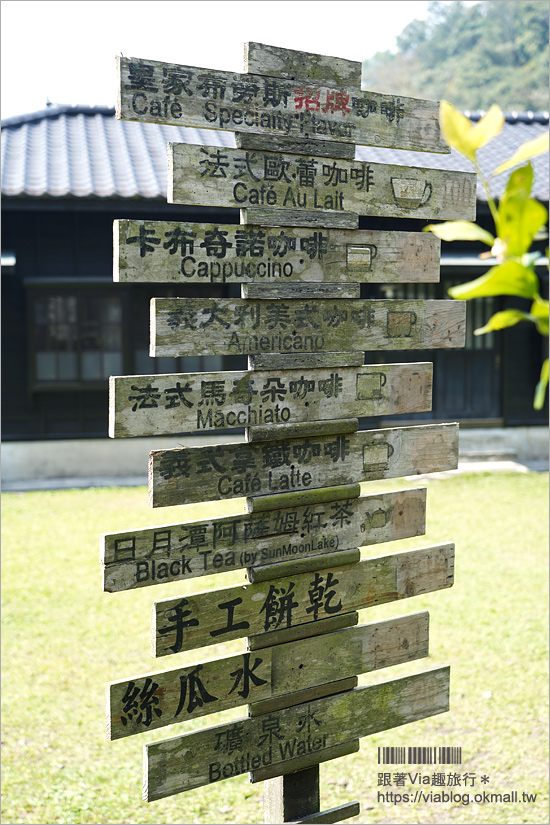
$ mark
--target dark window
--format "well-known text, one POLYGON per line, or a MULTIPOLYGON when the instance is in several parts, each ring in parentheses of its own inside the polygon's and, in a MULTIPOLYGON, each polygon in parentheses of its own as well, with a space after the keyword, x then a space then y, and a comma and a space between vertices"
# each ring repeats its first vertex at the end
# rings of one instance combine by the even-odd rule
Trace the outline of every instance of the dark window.
POLYGON ((34 336, 34 376, 36 385, 76 383, 89 384, 95 382, 104 383, 109 376, 123 374, 122 325, 122 310, 120 296, 103 296, 96 293, 78 292, 73 294, 68 293, 35 295, 31 299, 31 312, 34 336))

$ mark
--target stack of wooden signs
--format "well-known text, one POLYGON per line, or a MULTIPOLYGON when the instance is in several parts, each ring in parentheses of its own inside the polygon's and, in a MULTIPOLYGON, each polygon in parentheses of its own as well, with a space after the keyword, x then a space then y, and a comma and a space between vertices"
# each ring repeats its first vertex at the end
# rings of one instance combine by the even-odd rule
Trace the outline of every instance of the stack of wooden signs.
POLYGON ((104 591, 112 592, 182 580, 181 595, 153 604, 153 655, 162 657, 248 636, 246 652, 140 676, 108 685, 107 732, 112 740, 207 715, 246 704, 249 714, 231 722, 173 736, 145 747, 144 798, 152 801, 247 772, 253 781, 267 780, 266 823, 294 820, 336 822, 358 813, 358 803, 319 813, 318 763, 358 750, 358 738, 449 710, 449 667, 441 667, 360 688, 357 675, 428 655, 428 613, 421 612, 359 626, 357 610, 452 586, 454 550, 452 542, 360 560, 360 547, 424 534, 426 488, 361 493, 360 482, 450 470, 458 465, 458 430, 454 423, 358 431, 358 417, 430 411, 432 363, 364 364, 364 352, 464 346, 465 303, 451 300, 368 300, 360 298, 360 284, 434 282, 439 278, 439 242, 431 233, 358 230, 358 215, 471 220, 475 214, 475 174, 355 161, 355 144, 444 153, 438 103, 360 91, 360 63, 249 43, 245 49, 245 73, 239 74, 119 57, 118 118, 235 131, 237 148, 182 144, 168 145, 168 201, 174 203, 241 208, 241 226, 128 220, 115 223, 115 280, 205 284, 205 298, 153 298, 151 306, 151 356, 248 354, 248 371, 112 377, 110 381, 110 436, 123 437, 245 428, 246 442, 157 450, 150 454, 149 489, 151 507, 246 497, 246 513, 104 535, 103 539, 104 591), (246 567, 249 584, 190 594, 184 589, 187 579, 246 567), (242 283, 242 298, 208 297, 209 284, 242 283))

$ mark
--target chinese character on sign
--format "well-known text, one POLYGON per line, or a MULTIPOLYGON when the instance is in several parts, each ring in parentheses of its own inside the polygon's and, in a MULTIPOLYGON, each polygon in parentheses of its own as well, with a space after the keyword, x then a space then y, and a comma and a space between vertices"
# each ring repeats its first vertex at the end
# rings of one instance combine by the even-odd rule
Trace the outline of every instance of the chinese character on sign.
POLYGON ((281 230, 278 236, 270 236, 268 239, 268 249, 272 251, 273 255, 282 257, 292 250, 292 251, 296 249, 296 239, 286 234, 281 230))
POLYGON ((225 384, 224 380, 214 380, 212 381, 201 381, 201 399, 199 402, 199 406, 205 405, 209 406, 215 403, 219 406, 223 405, 226 399, 225 384))
POLYGON ((298 110, 304 109, 308 111, 319 111, 321 106, 320 99, 320 90, 317 90, 308 88, 296 89, 294 95, 295 108, 298 110))
POLYGON ((303 516, 301 529, 307 533, 322 528, 326 528, 327 523, 321 521, 325 513, 324 511, 314 512, 308 506, 304 512, 303 516))
POLYGON ((265 232, 262 230, 237 230, 235 234, 236 246, 236 253, 238 257, 245 257, 248 255, 252 257, 260 257, 264 254, 265 238, 265 232))
POLYGON ((230 632, 245 630, 249 628, 249 624, 246 620, 239 623, 234 623, 234 616, 235 608, 243 602, 242 598, 237 598, 230 601, 217 605, 220 610, 227 610, 227 621, 226 625, 209 633, 213 638, 230 632))
POLYGON ((219 148, 211 153, 201 147, 201 152, 207 156, 207 158, 199 162, 199 165, 204 167, 201 172, 201 177, 227 178, 225 167, 229 167, 229 163, 227 160, 227 155, 222 153, 222 152, 219 148))
POLYGON ((208 257, 225 258, 227 249, 232 247, 234 245, 226 239, 228 232, 220 230, 216 227, 214 229, 205 231, 205 236, 204 240, 200 245, 201 248, 205 248, 208 257))
POLYGON ((214 750, 219 750, 225 753, 229 753, 235 750, 239 750, 242 748, 243 736, 243 722, 237 722, 221 732, 216 734, 217 738, 214 750))
POLYGON ((198 76, 197 90, 203 98, 210 97, 213 99, 224 99, 226 88, 224 80, 215 76, 215 75, 205 73, 198 76))
POLYGON ((298 158, 296 165, 299 185, 305 187, 313 187, 315 182, 316 170, 318 163, 315 159, 298 158))
POLYGON ((315 711, 311 711, 309 702, 307 708, 307 710, 304 715, 299 717, 298 720, 297 731, 300 732, 304 730, 307 725, 307 733, 309 737, 311 734, 311 724, 314 723, 317 727, 321 726, 321 721, 315 718, 315 711))
POLYGON ((130 63, 128 76, 129 84, 126 84, 125 88, 130 91, 135 91, 140 90, 142 91, 157 92, 159 86, 155 85, 154 74, 154 66, 149 66, 138 63, 130 63))
POLYGON ((335 463, 339 460, 344 461, 349 454, 349 439, 342 435, 338 435, 335 440, 324 445, 324 456, 330 456, 333 462, 335 463))
POLYGON ((262 735, 258 741, 258 746, 261 747, 264 743, 268 741, 270 746, 273 744, 273 737, 275 736, 279 739, 284 739, 284 736, 279 733, 280 729, 280 721, 279 717, 270 715, 262 719, 262 735))
POLYGON ((139 243, 140 253, 140 257, 145 257, 147 252, 153 252, 156 245, 160 244, 160 239, 155 236, 155 228, 150 229, 146 228, 142 223, 139 227, 139 235, 126 238, 126 244, 139 243))
POLYGON ((159 530, 153 532, 153 540, 151 550, 146 554, 146 558, 150 558, 157 552, 162 556, 166 555, 170 557, 172 548, 171 543, 171 530, 159 530))
POLYGON ((178 716, 182 711, 186 701, 188 689, 189 689, 188 703, 186 708, 187 713, 191 713, 198 707, 203 707, 204 704, 216 701, 218 697, 209 694, 204 685, 198 673, 204 667, 199 664, 191 671, 180 676, 180 696, 178 706, 174 716, 178 716))
POLYGON ((266 325, 268 329, 272 330, 276 328, 286 329, 290 322, 290 314, 288 305, 277 302, 268 306, 266 310, 266 325))
POLYGON ((270 402, 274 403, 277 401, 283 401, 288 391, 286 387, 278 377, 269 377, 260 392, 262 403, 270 402))
POLYGON ((273 107, 277 107, 283 103, 286 109, 288 98, 290 92, 283 87, 275 80, 264 79, 264 86, 263 101, 265 105, 271 104, 273 107))
POLYGON ((349 102, 349 95, 343 91, 331 90, 327 90, 326 95, 326 101, 321 110, 324 113, 331 113, 340 112, 344 116, 350 113, 349 102))
POLYGON ((164 242, 163 248, 169 250, 169 254, 172 255, 176 253, 179 248, 182 256, 189 254, 193 254, 194 250, 194 239, 197 237, 195 232, 176 227, 175 229, 164 233, 168 241, 164 242))
POLYGON ((167 94, 179 95, 185 92, 188 96, 192 96, 192 92, 188 87, 192 77, 192 73, 182 70, 171 69, 166 67, 163 70, 163 91, 167 94))
POLYGON ((360 117, 367 118, 369 114, 377 111, 377 105, 374 101, 367 99, 355 98, 355 96, 352 100, 352 108, 355 113, 360 117))
POLYGON ((242 688, 237 692, 243 699, 247 699, 250 691, 250 680, 256 686, 260 686, 268 682, 253 673, 262 664, 263 660, 258 657, 251 668, 249 665, 250 653, 243 654, 243 665, 239 668, 231 673, 230 676, 234 677, 235 681, 229 693, 230 694, 237 688, 242 680, 242 688))
POLYGON ((189 382, 186 382, 185 386, 182 387, 180 382, 176 382, 174 387, 165 389, 164 393, 166 396, 166 400, 168 403, 164 407, 168 409, 178 407, 182 404, 188 408, 193 407, 193 403, 188 400, 185 396, 186 393, 192 392, 192 388, 189 382))
POLYGON ((150 383, 144 387, 139 387, 135 385, 131 385, 131 389, 139 395, 128 396, 128 401, 136 401, 132 407, 132 411, 136 411, 137 409, 152 408, 159 407, 157 402, 161 395, 156 387, 152 387, 150 383))
POLYGON ((159 635, 167 635, 165 634, 176 632, 176 637, 173 645, 168 647, 175 653, 180 652, 183 642, 184 630, 189 627, 198 626, 200 622, 195 618, 187 619, 191 614, 191 610, 185 609, 188 603, 188 599, 182 599, 170 612, 174 615, 168 616, 168 620, 173 623, 165 627, 158 630, 159 635))
POLYGON ((281 625, 290 627, 292 623, 292 610, 298 606, 298 602, 294 600, 294 582, 290 582, 287 588, 282 587, 279 589, 270 583, 268 594, 259 613, 265 612, 265 617, 264 628, 266 632, 277 629, 281 625))
POLYGON ((290 455, 290 446, 284 442, 268 442, 262 445, 262 451, 263 455, 264 467, 269 467, 272 469, 285 465, 290 466, 291 462, 290 455))
POLYGON ((123 704, 123 710, 121 716, 121 721, 124 726, 127 726, 128 722, 135 720, 138 724, 142 724, 148 727, 153 720, 153 712, 159 719, 162 714, 161 709, 155 706, 159 704, 160 699, 156 692, 160 686, 148 677, 144 685, 140 691, 132 680, 129 684, 122 700, 123 704))
POLYGON ((328 249, 328 238, 320 232, 315 232, 313 235, 307 238, 302 238, 300 242, 300 250, 307 253, 311 261, 316 257, 322 259, 324 253, 326 253, 328 249))
POLYGON ((331 604, 336 594, 335 590, 328 589, 338 584, 339 580, 335 578, 330 571, 327 575, 326 581, 323 585, 323 576, 316 572, 314 579, 311 583, 311 588, 308 592, 311 604, 306 610, 307 613, 313 613, 313 620, 317 620, 319 612, 322 608, 328 614, 338 613, 342 607, 341 599, 337 604, 331 604))
POLYGON ((333 504, 331 508, 333 512, 330 516, 333 528, 338 524, 341 530, 343 527, 344 523, 348 525, 351 524, 352 511, 350 510, 351 502, 349 499, 344 502, 338 502, 333 504))
POLYGON ((232 86, 232 102, 240 102, 250 104, 256 96, 258 91, 258 83, 242 81, 235 81, 232 86))
POLYGON ((347 169, 338 167, 335 160, 331 165, 327 164, 323 164, 322 172, 324 177, 329 179, 324 181, 325 186, 331 185, 336 186, 347 183, 348 177, 347 169))

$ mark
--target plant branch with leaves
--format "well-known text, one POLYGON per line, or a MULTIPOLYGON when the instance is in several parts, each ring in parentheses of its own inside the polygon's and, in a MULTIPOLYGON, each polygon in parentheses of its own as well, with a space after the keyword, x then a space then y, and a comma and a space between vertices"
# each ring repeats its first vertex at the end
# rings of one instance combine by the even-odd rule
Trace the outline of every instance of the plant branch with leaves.
MULTIPOLYGON (((498 106, 493 105, 481 120, 475 125, 448 102, 442 101, 440 114, 441 128, 445 140, 473 163, 478 177, 486 192, 488 206, 494 222, 496 237, 476 223, 468 221, 450 221, 427 226, 424 231, 430 231, 444 241, 463 240, 481 242, 490 247, 490 251, 481 254, 480 258, 495 258, 496 262, 484 275, 470 282, 451 288, 448 293, 452 298, 466 300, 479 297, 500 296, 514 296, 531 300, 530 310, 508 309, 495 313, 484 326, 475 330, 474 334, 479 335, 513 326, 522 320, 533 323, 540 334, 549 337, 549 302, 541 297, 539 279, 535 272, 535 265, 542 257, 541 253, 531 250, 533 242, 547 236, 545 231, 549 213, 542 204, 531 197, 533 178, 532 164, 518 165, 549 150, 549 132, 525 143, 507 160, 498 166, 488 178, 482 172, 476 153, 500 132, 504 123, 504 115, 498 106), (493 177, 518 166, 510 175, 504 193, 497 204, 491 193, 490 182, 493 177)), ((543 364, 533 403, 535 409, 543 409, 549 377, 549 362, 547 357, 543 364)))

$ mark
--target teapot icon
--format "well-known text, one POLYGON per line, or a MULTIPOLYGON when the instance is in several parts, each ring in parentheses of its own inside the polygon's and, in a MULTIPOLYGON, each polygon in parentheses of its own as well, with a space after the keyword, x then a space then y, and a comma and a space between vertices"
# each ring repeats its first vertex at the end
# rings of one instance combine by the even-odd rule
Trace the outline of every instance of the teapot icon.
POLYGON ((390 513, 380 508, 371 513, 367 513, 365 522, 361 526, 361 531, 364 532, 368 530, 383 528, 389 521, 390 513))

